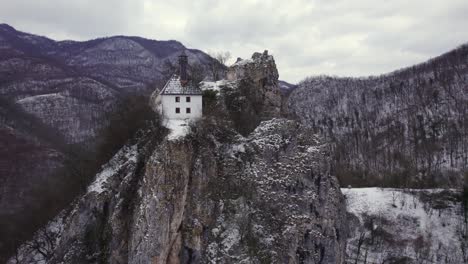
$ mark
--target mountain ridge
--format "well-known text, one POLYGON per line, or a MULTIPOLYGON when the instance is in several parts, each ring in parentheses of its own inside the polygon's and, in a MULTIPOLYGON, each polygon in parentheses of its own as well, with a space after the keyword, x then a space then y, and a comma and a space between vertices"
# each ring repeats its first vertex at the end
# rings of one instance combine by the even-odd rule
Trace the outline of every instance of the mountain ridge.
POLYGON ((335 149, 336 166, 342 185, 416 187, 460 186, 463 182, 468 165, 468 119, 468 45, 463 45, 458 48, 420 64, 380 76, 367 78, 317 76, 304 79, 291 94, 288 102, 291 113, 326 137, 335 149))
POLYGON ((145 116, 146 95, 165 81, 168 62, 174 63, 181 52, 185 50, 192 65, 199 65, 205 72, 214 59, 199 50, 187 49, 180 42, 148 40, 143 38, 118 36, 85 41, 57 41, 44 37, 18 31, 7 24, 0 24, 0 100, 0 130, 2 134, 0 145, 5 150, 14 151, 14 155, 5 155, 0 162, 0 196, 0 219, 4 219, 0 225, 0 251, 5 250, 4 239, 30 232, 42 224, 43 220, 55 214, 54 210, 62 208, 70 197, 76 194, 102 164, 93 164, 109 155, 126 140, 122 133, 134 133, 129 129, 121 126, 117 120, 124 120, 135 125, 145 116), (10 158, 22 157, 25 162, 12 162, 10 158), (31 212, 35 212, 34 224, 29 222, 31 212), (52 210, 38 210, 46 205, 52 210), (73 178, 67 174, 76 174, 73 178), (90 169, 94 172, 84 172, 90 169))
POLYGON ((433 57, 429 57, 429 58, 413 64, 408 66, 403 66, 397 69, 382 73, 378 74, 365 75, 359 76, 338 75, 330 74, 322 74, 314 75, 312 74, 307 76, 303 79, 297 83, 303 82, 302 81, 307 78, 326 77, 335 78, 342 78, 362 80, 369 79, 377 79, 383 77, 394 76, 401 72, 405 72, 410 70, 415 67, 422 67, 442 59, 442 60, 451 55, 459 50, 464 50, 468 45, 468 41, 458 45, 451 49, 433 57))

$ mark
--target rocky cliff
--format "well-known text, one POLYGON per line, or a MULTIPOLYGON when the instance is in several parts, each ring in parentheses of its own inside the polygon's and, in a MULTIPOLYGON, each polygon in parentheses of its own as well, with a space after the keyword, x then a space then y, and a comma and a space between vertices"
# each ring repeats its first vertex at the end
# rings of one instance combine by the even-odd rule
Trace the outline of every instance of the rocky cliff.
POLYGON ((278 95, 281 91, 278 80, 279 74, 273 56, 268 54, 266 50, 262 53, 257 52, 252 55, 251 59, 241 60, 243 59, 238 58, 235 64, 229 67, 227 73, 227 78, 229 81, 240 80, 246 80, 255 86, 260 88, 259 91, 262 95, 260 102, 262 106, 260 119, 267 119, 278 115, 282 113, 282 97, 278 95))
POLYGON ((213 107, 206 107, 205 118, 190 127, 190 133, 180 137, 165 136, 165 130, 160 127, 143 130, 123 148, 102 169, 85 194, 35 234, 34 238, 20 247, 9 263, 26 263, 33 260, 41 260, 47 263, 312 263, 344 263, 347 234, 345 204, 336 179, 331 173, 328 147, 308 128, 295 121, 284 119, 279 108, 272 112, 270 107, 262 107, 269 95, 276 103, 282 96, 269 90, 279 91, 277 70, 273 63, 258 78, 271 79, 269 89, 255 78, 244 76, 235 80, 204 84, 205 90, 219 91, 211 103, 213 107), (243 130, 241 119, 232 120, 234 109, 245 114, 253 109, 253 101, 261 104, 254 114, 261 116, 253 129, 243 130), (273 115, 272 119, 260 121, 269 115, 273 115))
MULTIPOLYGON (((158 41, 135 37, 117 36, 86 41, 55 41, 48 38, 18 31, 6 24, 0 24, 0 134, 1 155, 0 160, 0 249, 0 261, 5 244, 4 237, 20 235, 14 229, 15 222, 30 218, 28 212, 44 206, 41 202, 44 192, 51 195, 57 190, 64 190, 54 185, 59 181, 61 186, 69 182, 60 180, 65 159, 76 160, 75 152, 90 152, 84 156, 88 158, 98 151, 96 146, 108 140, 100 137, 109 124, 111 117, 129 96, 147 93, 155 85, 160 83, 168 70, 166 66, 175 60, 182 50, 186 51, 190 63, 205 66, 214 60, 200 50, 188 49, 177 41, 158 41)), ((59 192, 52 201, 60 201, 65 194, 59 192)), ((36 219, 41 219, 41 214, 36 214, 36 219)))
MULTIPOLYGON (((25 263, 32 258, 45 259, 47 263, 98 263, 286 263, 342 263, 347 234, 344 201, 335 178, 330 175, 327 149, 312 132, 294 121, 282 119, 275 119, 262 122, 249 137, 243 137, 231 130, 227 132, 214 124, 202 123, 192 128, 192 134, 177 140, 164 140, 158 144, 154 144, 153 134, 149 134, 123 148, 103 169, 85 195, 74 203, 70 209, 63 212, 45 228, 37 233, 35 239, 23 246, 18 255, 18 263, 25 263), (30 245, 43 245, 45 254, 30 245), (53 238, 49 244, 39 242, 49 237, 53 238)), ((16 263, 13 257, 9 263, 16 263)))
POLYGON ((201 89, 205 92, 204 107, 206 116, 224 120, 231 123, 234 128, 244 136, 249 134, 259 125, 262 120, 268 120, 275 117, 284 117, 286 112, 284 104, 286 97, 281 91, 278 78, 279 76, 274 57, 266 51, 262 53, 255 52, 250 59, 243 60, 239 58, 236 63, 227 68, 227 79, 214 82, 201 82, 201 89))

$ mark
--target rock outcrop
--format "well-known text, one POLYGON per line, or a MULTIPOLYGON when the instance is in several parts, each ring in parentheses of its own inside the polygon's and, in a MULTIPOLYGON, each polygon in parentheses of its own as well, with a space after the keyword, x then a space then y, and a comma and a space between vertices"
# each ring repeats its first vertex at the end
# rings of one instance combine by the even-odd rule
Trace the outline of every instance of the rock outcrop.
POLYGON ((201 126, 192 139, 176 142, 166 141, 158 148, 148 163, 143 181, 141 201, 143 205, 136 211, 134 231, 132 237, 130 263, 208 263, 242 263, 271 262, 337 263, 341 262, 345 233, 345 219, 341 193, 336 189, 337 183, 329 174, 324 150, 313 135, 309 134, 293 121, 276 119, 263 122, 249 137, 244 138, 234 134, 229 139, 217 138, 228 133, 220 131, 218 135, 209 133, 217 128, 201 126))
MULTIPOLYGON (((42 257, 46 263, 293 263, 343 263, 347 236, 345 203, 336 179, 331 173, 328 146, 308 129, 297 122, 281 118, 281 110, 267 98, 281 98, 279 93, 271 93, 272 89, 277 89, 277 72, 272 56, 254 54, 253 62, 244 64, 255 73, 246 71, 236 79, 202 84, 205 90, 216 90, 213 107, 206 107, 205 118, 193 125, 189 134, 177 137, 161 136, 164 131, 159 129, 141 132, 138 138, 131 141, 104 167, 86 193, 46 227, 38 231, 34 239, 21 247, 17 259, 19 263, 42 257), (257 119, 250 124, 248 119, 236 118, 235 111, 254 114, 257 119), (53 238, 51 243, 41 243, 49 237, 53 238), (44 245, 40 251, 32 245, 44 245), (268 119, 272 114, 276 118, 268 119)), ((13 257, 9 263, 17 261, 13 257)))
POLYGON ((260 92, 262 96, 260 101, 262 114, 261 117, 262 120, 280 116, 283 112, 282 105, 282 95, 278 80, 279 76, 277 68, 273 56, 268 54, 266 50, 263 53, 255 52, 250 59, 243 60, 239 58, 236 63, 229 67, 227 73, 227 80, 232 81, 243 81, 245 86, 250 83, 257 87, 256 92, 260 92))
POLYGON ((227 71, 227 79, 215 82, 202 82, 201 86, 202 90, 209 91, 216 93, 218 97, 217 104, 214 108, 210 105, 209 100, 205 100, 206 115, 218 115, 218 118, 223 118, 232 122, 235 129, 244 136, 252 132, 259 124, 263 120, 268 120, 272 118, 279 118, 284 116, 285 111, 283 104, 286 98, 281 91, 278 79, 278 72, 274 58, 265 51, 263 54, 257 52, 252 55, 252 59, 243 60, 239 59, 236 63, 229 67, 227 71))
MULTIPOLYGON (((294 121, 282 119, 274 119, 262 122, 249 137, 243 137, 232 130, 227 131, 211 123, 202 123, 195 127, 190 135, 178 140, 165 140, 153 147, 150 141, 141 140, 122 149, 103 170, 85 195, 74 204, 71 209, 62 213, 29 244, 41 239, 41 235, 48 232, 54 239, 45 263, 80 263, 84 261, 91 263, 336 263, 344 262, 344 251, 347 234, 344 201, 336 180, 330 173, 327 149, 310 131, 294 121)), ((42 257, 32 248, 24 245, 19 254, 20 263, 34 257, 42 257)))

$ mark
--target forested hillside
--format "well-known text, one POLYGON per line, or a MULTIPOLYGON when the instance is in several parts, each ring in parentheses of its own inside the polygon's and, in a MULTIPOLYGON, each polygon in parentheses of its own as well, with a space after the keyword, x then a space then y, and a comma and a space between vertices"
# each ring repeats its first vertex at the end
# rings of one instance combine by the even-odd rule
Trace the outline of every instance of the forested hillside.
POLYGON ((332 143, 336 173, 342 185, 365 186, 411 186, 416 187, 447 186, 460 187, 467 175, 468 157, 468 45, 464 45, 452 51, 418 65, 376 77, 360 78, 347 78, 324 76, 310 77, 303 80, 290 96, 289 103, 290 112, 303 122, 313 128, 332 143))
POLYGON ((205 71, 217 61, 201 51, 187 48, 178 41, 159 41, 135 37, 117 36, 84 41, 56 41, 49 38, 21 32, 6 24, 0 24, 0 263, 3 252, 9 250, 55 214, 85 188, 98 168, 111 157, 132 135, 149 116, 148 97, 144 96, 158 87, 173 70, 172 65, 183 50, 188 55, 190 64, 205 71))

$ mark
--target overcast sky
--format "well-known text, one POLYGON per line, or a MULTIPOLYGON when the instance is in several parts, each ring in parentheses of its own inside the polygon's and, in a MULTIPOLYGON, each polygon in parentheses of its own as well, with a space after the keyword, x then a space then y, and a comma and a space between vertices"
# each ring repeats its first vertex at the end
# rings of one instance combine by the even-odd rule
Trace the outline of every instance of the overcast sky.
POLYGON ((267 49, 275 56, 281 79, 296 82, 307 76, 322 74, 345 76, 361 76, 381 74, 420 62, 450 50, 468 41, 468 0, 286 0, 269 1, 265 0, 187 0, 183 1, 149 0, 0 0, 0 20, 22 31, 43 35, 59 40, 68 39, 81 40, 114 35, 134 35, 161 40, 173 39, 178 40, 188 47, 209 51, 230 51, 234 59, 238 57, 247 58, 254 52, 267 49))

